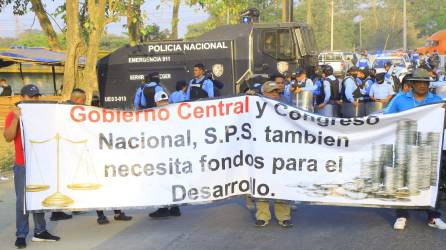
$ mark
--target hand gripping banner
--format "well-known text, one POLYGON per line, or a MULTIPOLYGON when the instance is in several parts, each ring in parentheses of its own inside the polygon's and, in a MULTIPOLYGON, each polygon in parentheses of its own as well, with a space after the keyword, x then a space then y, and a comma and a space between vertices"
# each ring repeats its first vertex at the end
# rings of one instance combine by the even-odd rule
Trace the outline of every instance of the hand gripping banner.
POLYGON ((103 109, 94 107, 46 103, 20 103, 27 172, 26 201, 28 210, 67 209, 89 209, 155 206, 213 201, 248 194, 256 198, 288 200, 330 205, 396 207, 433 207, 436 201, 445 113, 441 103, 424 106, 393 115, 379 115, 360 118, 334 118, 318 116, 269 99, 256 96, 243 96, 230 98, 175 104, 137 112, 103 109))

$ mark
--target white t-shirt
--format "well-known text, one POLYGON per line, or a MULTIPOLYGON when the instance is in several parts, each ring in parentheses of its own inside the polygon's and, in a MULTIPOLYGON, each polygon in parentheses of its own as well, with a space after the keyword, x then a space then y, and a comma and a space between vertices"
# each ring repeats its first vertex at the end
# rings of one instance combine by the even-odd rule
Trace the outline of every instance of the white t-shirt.
POLYGON ((379 100, 384 99, 385 99, 389 96, 393 95, 394 93, 393 89, 391 85, 384 82, 385 83, 380 84, 376 83, 372 85, 370 91, 369 96, 379 100))

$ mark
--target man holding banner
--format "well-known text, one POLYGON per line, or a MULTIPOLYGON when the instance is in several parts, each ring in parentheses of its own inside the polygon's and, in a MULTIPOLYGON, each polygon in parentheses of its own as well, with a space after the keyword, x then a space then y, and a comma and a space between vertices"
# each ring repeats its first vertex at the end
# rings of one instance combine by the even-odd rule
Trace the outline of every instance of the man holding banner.
MULTIPOLYGON (((429 84, 431 80, 427 71, 419 68, 415 70, 412 76, 408 76, 405 80, 411 82, 413 86, 412 91, 407 92, 406 94, 399 95, 390 103, 389 107, 385 110, 385 114, 398 113, 418 106, 442 101, 442 98, 429 92, 429 84)), ((438 210, 438 200, 437 203, 437 208, 432 210, 427 210, 428 216, 428 226, 439 229, 446 230, 446 223, 444 223, 440 217, 441 215, 438 210)), ((397 218, 394 225, 394 230, 404 230, 405 228, 408 216, 408 210, 399 209, 395 211, 397 218)))
MULTIPOLYGON (((16 196, 16 238, 15 246, 20 249, 22 248, 26 248, 26 238, 29 231, 29 224, 28 220, 29 214, 26 210, 25 197, 26 173, 25 162, 22 138, 20 126, 20 110, 16 108, 7 115, 5 123, 4 137, 7 142, 10 142, 14 140, 15 148, 14 180, 16 196)), ((31 241, 39 242, 58 241, 60 238, 49 233, 46 229, 46 224, 44 212, 33 212, 34 226, 35 224, 34 236, 31 241)), ((21 90, 21 100, 26 101, 38 100, 40 95, 41 95, 37 86, 30 84, 24 86, 21 90)))
MULTIPOLYGON (((282 201, 278 200, 274 200, 274 213, 279 225, 285 228, 293 227, 291 220, 291 210, 290 205, 282 201)), ((255 215, 256 219, 255 225, 259 227, 263 227, 268 225, 271 219, 271 215, 268 200, 256 200, 256 208, 257 210, 255 215)), ((262 87, 262 92, 263 96, 276 100, 280 100, 280 89, 276 82, 269 81, 264 83, 262 87)))

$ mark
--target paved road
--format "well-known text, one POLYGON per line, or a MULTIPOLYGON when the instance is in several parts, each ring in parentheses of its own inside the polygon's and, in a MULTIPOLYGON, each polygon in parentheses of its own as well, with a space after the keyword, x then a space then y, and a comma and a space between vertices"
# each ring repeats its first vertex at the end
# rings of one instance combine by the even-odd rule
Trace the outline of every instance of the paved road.
MULTIPOLYGON (((28 249, 120 249, 173 249, 197 250, 204 249, 312 249, 406 249, 446 249, 446 232, 429 228, 425 224, 425 214, 421 212, 413 212, 406 231, 396 232, 391 228, 393 216, 392 210, 378 209, 320 206, 299 206, 293 215, 294 228, 284 230, 274 222, 265 228, 255 228, 253 224, 252 213, 243 206, 244 199, 233 199, 208 205, 190 206, 182 209, 183 213, 182 217, 157 220, 149 219, 146 214, 151 211, 136 210, 128 212, 135 217, 131 222, 114 222, 103 226, 96 224, 96 215, 92 212, 76 216, 71 220, 48 224, 49 230, 62 237, 62 241, 55 243, 28 243, 28 249)), ((13 249, 15 228, 14 215, 14 190, 11 182, 2 182, 0 186, 0 249, 13 249)))

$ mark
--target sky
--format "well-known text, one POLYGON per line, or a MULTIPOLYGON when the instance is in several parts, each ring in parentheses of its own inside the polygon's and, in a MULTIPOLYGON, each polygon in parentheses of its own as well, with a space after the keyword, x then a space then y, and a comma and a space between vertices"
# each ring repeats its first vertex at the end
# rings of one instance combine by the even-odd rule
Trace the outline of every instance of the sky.
MULTIPOLYGON (((9 6, 0 13, 0 37, 14 37, 22 31, 32 28, 33 29, 40 29, 40 25, 35 15, 31 12, 23 16, 14 16, 12 12, 12 6, 9 6)), ((163 29, 171 27, 172 5, 171 1, 167 0, 146 0, 146 2, 141 9, 147 13, 147 18, 146 23, 156 23, 163 29), (158 10, 156 6, 160 6, 158 10)), ((182 4, 180 8, 179 35, 181 37, 187 32, 187 25, 205 20, 208 16, 199 6, 191 7, 182 4)), ((107 33, 121 35, 127 30, 122 26, 126 23, 126 18, 121 18, 120 22, 114 23, 107 26, 106 29, 107 33)), ((48 13, 52 14, 58 6, 65 2, 61 0, 42 0, 48 13)), ((58 25, 62 28, 65 26, 61 19, 56 17, 52 22, 56 32, 60 32, 58 25)))

